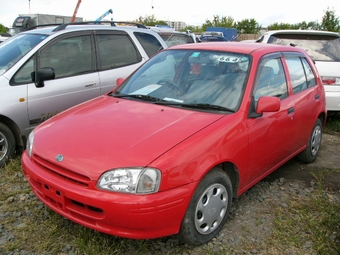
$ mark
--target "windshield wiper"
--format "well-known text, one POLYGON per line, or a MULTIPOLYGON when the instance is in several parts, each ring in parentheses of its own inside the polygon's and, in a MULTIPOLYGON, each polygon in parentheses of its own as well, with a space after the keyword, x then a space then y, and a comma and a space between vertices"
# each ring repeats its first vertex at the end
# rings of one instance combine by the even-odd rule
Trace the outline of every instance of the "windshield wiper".
POLYGON ((163 100, 158 98, 147 95, 139 94, 119 94, 111 93, 108 95, 114 96, 112 97, 123 98, 134 98, 147 101, 154 102, 159 101, 163 101, 163 100))
POLYGON ((224 111, 233 112, 234 114, 235 110, 229 109, 229 108, 217 105, 209 104, 205 104, 201 103, 197 104, 192 104, 182 103, 171 101, 164 101, 166 100, 159 102, 155 102, 155 104, 166 105, 173 105, 178 106, 176 105, 183 107, 199 109, 210 110, 224 111))

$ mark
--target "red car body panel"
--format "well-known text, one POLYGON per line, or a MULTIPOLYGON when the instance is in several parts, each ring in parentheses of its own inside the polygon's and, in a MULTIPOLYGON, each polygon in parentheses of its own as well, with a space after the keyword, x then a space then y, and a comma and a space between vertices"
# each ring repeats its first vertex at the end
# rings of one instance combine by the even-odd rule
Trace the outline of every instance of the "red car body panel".
MULTIPOLYGON (((281 101, 280 110, 275 112, 265 112, 261 118, 249 118, 249 111, 253 86, 258 68, 251 68, 240 109, 235 113, 221 114, 163 106, 113 97, 105 95, 61 113, 42 124, 35 131, 33 157, 28 156, 27 151, 22 154, 22 164, 25 175, 35 193, 45 204, 65 217, 90 228, 113 235, 131 238, 142 239, 161 237, 178 233, 183 218, 198 183, 207 172, 214 167, 225 164, 233 165, 237 171, 234 195, 239 195, 300 152, 305 149, 314 124, 319 115, 325 114, 325 97, 322 85, 309 88, 303 93, 294 94, 290 88, 289 97, 281 101), (104 191, 96 187, 98 178, 106 171, 116 168, 135 166, 150 167, 161 169, 162 175, 161 185, 157 193, 145 195, 136 195, 104 191), (55 159, 58 154, 64 154, 64 160, 58 163, 55 159)), ((229 43, 235 51, 251 54, 253 59, 252 65, 256 67, 264 54, 287 49, 281 46, 229 43)), ((209 43, 173 47, 180 49, 224 50, 224 43, 209 43)), ((312 64, 318 82, 322 84, 320 78, 312 64)), ((299 48, 291 51, 302 52, 299 48)))
POLYGON ((194 133, 223 116, 178 109, 138 102, 106 96, 102 96, 93 100, 91 104, 78 106, 58 116, 35 132, 39 138, 35 139, 35 152, 38 156, 44 153, 44 157, 58 163, 54 160, 58 153, 66 156, 60 165, 64 168, 73 170, 87 176, 92 180, 96 180, 103 172, 117 167, 128 166, 146 166, 157 157, 194 133), (84 138, 74 143, 74 135, 84 138), (92 160, 95 154, 96 160, 92 160), (54 135, 57 131, 58 137, 54 135), (86 114, 86 121, 83 119, 86 114), (100 131, 97 126, 101 126, 100 131), (103 148, 108 148, 104 152, 103 148), (47 142, 50 146, 46 147, 47 142))

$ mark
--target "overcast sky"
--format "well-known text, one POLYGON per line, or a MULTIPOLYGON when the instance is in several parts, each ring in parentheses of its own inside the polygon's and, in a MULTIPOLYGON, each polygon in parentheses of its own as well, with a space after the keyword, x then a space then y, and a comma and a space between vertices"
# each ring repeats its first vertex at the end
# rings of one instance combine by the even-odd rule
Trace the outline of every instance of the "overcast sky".
MULTIPOLYGON (((78 10, 77 17, 81 17, 89 21, 95 20, 111 8, 113 13, 106 17, 105 20, 129 21, 134 20, 141 16, 154 15, 159 20, 182 21, 189 25, 201 25, 207 20, 213 20, 213 15, 231 17, 236 21, 240 21, 244 19, 255 19, 261 26, 265 27, 276 22, 281 23, 288 23, 292 24, 304 21, 313 21, 320 22, 327 8, 334 10, 337 17, 340 16, 340 0, 323 0, 319 1, 305 0, 282 0, 284 1, 254 0, 178 0, 82 0, 78 10)), ((14 20, 19 14, 53 14, 67 16, 72 16, 76 7, 78 0, 0 0, 0 23, 7 27, 11 27, 14 20)))

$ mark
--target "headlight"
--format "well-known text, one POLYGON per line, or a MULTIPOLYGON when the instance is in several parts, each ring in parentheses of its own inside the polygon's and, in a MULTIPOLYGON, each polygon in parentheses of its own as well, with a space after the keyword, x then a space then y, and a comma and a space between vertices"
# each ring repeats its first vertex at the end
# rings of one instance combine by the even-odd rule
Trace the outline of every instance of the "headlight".
POLYGON ((26 149, 29 156, 30 156, 31 158, 32 154, 34 139, 34 131, 33 131, 29 134, 28 139, 26 145, 26 149))
POLYGON ((158 191, 160 185, 161 173, 158 169, 150 168, 119 168, 121 169, 116 169, 106 172, 100 177, 96 186, 100 189, 116 192, 132 193, 137 194, 147 194, 154 193, 158 191))

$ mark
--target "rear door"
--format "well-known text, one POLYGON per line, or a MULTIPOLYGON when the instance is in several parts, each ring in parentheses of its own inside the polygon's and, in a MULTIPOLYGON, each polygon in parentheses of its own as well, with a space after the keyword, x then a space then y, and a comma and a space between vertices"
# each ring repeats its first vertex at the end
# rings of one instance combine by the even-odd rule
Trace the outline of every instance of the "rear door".
POLYGON ((285 53, 284 58, 287 65, 287 71, 291 83, 292 91, 291 97, 294 99, 295 103, 294 113, 295 111, 294 122, 296 123, 295 134, 295 141, 293 145, 296 150, 300 149, 307 144, 309 138, 312 131, 311 129, 314 125, 317 117, 317 114, 323 106, 322 96, 323 92, 321 87, 317 86, 316 75, 306 58, 302 54, 290 52, 292 53, 285 53))
POLYGON ((125 78, 129 75, 148 59, 147 55, 139 49, 131 36, 127 32, 118 30, 109 30, 105 31, 96 31, 95 39, 96 45, 98 68, 101 84, 101 93, 104 94, 114 89, 116 85, 116 80, 119 78, 125 78))

